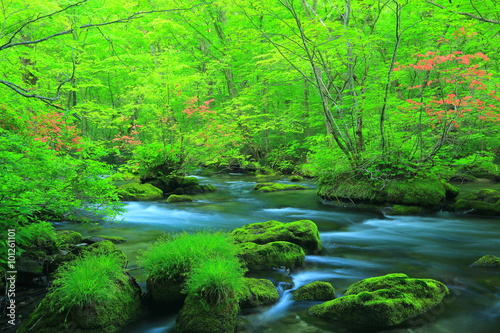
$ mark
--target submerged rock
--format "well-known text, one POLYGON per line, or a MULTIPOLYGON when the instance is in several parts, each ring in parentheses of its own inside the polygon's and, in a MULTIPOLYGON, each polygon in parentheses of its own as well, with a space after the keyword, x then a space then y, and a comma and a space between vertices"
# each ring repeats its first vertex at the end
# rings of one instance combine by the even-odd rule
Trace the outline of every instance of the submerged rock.
POLYGON ((240 307, 243 308, 255 307, 265 305, 269 305, 277 302, 279 298, 279 294, 277 290, 271 281, 267 279, 245 278, 245 281, 248 291, 240 300, 240 307))
POLYGON ((457 200, 451 207, 453 211, 464 212, 470 214, 480 215, 487 216, 500 216, 500 191, 493 190, 489 189, 483 189, 479 191, 466 196, 462 199, 457 200))
POLYGON ((305 253, 301 247, 293 243, 282 241, 278 241, 261 245, 251 242, 238 244, 241 252, 240 252, 239 256, 246 265, 249 270, 258 270, 278 268, 285 268, 292 269, 301 266, 305 259, 305 253))
POLYGON ((317 226, 315 223, 309 220, 303 220, 287 223, 283 223, 271 220, 266 222, 249 224, 234 230, 231 235, 237 243, 251 242, 259 244, 265 244, 270 242, 281 241, 291 242, 300 246, 309 254, 317 253, 322 250, 322 245, 317 226))
POLYGON ((301 190, 310 189, 307 187, 302 185, 294 184, 289 184, 275 183, 270 182, 266 183, 259 183, 254 186, 254 190, 255 190, 263 192, 275 192, 280 191, 297 190, 301 190))
POLYGON ((335 299, 335 289, 330 283, 321 281, 316 281, 303 286, 292 292, 294 299, 298 301, 329 301, 335 299))
POLYGON ((147 201, 158 200, 162 198, 163 194, 162 190, 150 184, 133 183, 129 183, 118 187, 118 195, 125 201, 147 201))
POLYGON ((497 257, 492 255, 487 255, 482 257, 469 266, 472 267, 500 267, 500 258, 497 257))
POLYGON ((344 296, 312 307, 309 311, 310 314, 332 321, 340 321, 357 326, 389 327, 397 325, 409 319, 436 307, 449 292, 448 288, 440 282, 435 280, 410 278, 405 274, 396 273, 383 276, 365 279, 350 286, 344 296))

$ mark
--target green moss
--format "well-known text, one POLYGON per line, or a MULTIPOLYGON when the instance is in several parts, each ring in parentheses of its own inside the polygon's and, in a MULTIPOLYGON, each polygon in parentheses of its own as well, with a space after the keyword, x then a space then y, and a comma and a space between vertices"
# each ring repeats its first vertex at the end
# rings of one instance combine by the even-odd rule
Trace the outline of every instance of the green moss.
POLYGON ((388 214, 391 215, 417 215, 422 213, 423 209, 421 207, 413 206, 395 205, 392 207, 392 211, 388 214))
POLYGON ((119 244, 125 242, 126 240, 124 238, 116 236, 111 236, 99 235, 96 237, 100 237, 106 240, 108 240, 115 244, 119 244))
POLYGON ((437 179, 417 179, 415 180, 402 182, 400 181, 394 181, 389 184, 386 189, 387 193, 387 201, 389 202, 412 206, 434 206, 440 204, 446 196, 446 191, 444 185, 437 179))
POLYGON ((288 178, 290 182, 291 181, 296 182, 300 181, 303 181, 304 178, 302 176, 298 175, 292 175, 288 178))
POLYGON ((330 283, 321 281, 315 281, 315 282, 305 285, 292 292, 294 299, 298 301, 327 301, 335 299, 335 289, 330 283))
POLYGON ((487 216, 496 216, 500 215, 500 191, 493 190, 489 189, 483 189, 479 191, 468 195, 462 199, 457 200, 451 207, 454 211, 464 212, 472 214, 487 216))
POLYGON ((318 189, 318 196, 330 200, 346 200, 358 202, 370 202, 375 201, 378 193, 377 188, 372 184, 366 181, 359 181, 352 183, 346 181, 333 184, 322 184, 318 189))
POLYGON ((88 233, 94 233, 99 232, 103 230, 103 227, 99 226, 98 227, 94 227, 87 230, 88 233))
POLYGON ((279 191, 298 190, 302 190, 309 189, 308 187, 300 185, 294 184, 271 183, 259 183, 254 186, 254 190, 257 190, 263 192, 275 192, 279 191))
POLYGON ((163 194, 162 190, 150 184, 133 183, 129 183, 118 187, 118 193, 122 200, 127 201, 145 201, 158 200, 162 198, 163 194))
POLYGON ((240 304, 241 308, 255 307, 272 304, 278 301, 279 297, 279 293, 271 281, 266 279, 246 278, 245 279, 247 290, 244 296, 240 300, 240 304))
POLYGON ((487 255, 482 257, 469 266, 472 267, 500 267, 500 258, 497 257, 492 255, 487 255))
POLYGON ((239 310, 238 304, 236 300, 226 302, 219 304, 208 306, 199 298, 195 296, 188 296, 185 301, 184 305, 179 314, 176 320, 175 332, 180 333, 224 333, 235 332, 237 315, 239 310))
POLYGON ((442 182, 442 183, 445 189, 445 194, 447 199, 452 199, 456 198, 459 194, 460 193, 460 189, 459 188, 454 186, 447 182, 443 181, 442 182))
POLYGON ((308 254, 317 253, 322 250, 322 245, 317 226, 315 223, 309 220, 303 220, 287 223, 283 223, 271 220, 266 222, 249 224, 234 230, 231 235, 237 243, 253 242, 259 244, 264 244, 276 241, 287 241, 301 246, 308 254))
POLYGON ((314 306, 309 310, 310 314, 329 320, 346 322, 353 325, 362 326, 388 327, 397 325, 409 319, 425 312, 438 305, 449 292, 448 288, 440 282, 430 279, 418 279, 410 278, 404 274, 389 274, 385 276, 371 278, 360 281, 350 286, 343 297, 314 306))
POLYGON ((146 285, 148 291, 154 301, 163 305, 168 306, 172 308, 180 308, 182 305, 186 297, 182 292, 185 281, 185 276, 176 275, 178 276, 160 277, 154 277, 150 276, 147 278, 146 285))
POLYGON ((250 270, 257 270, 277 268, 283 267, 291 269, 301 266, 305 259, 305 253, 301 247, 293 243, 282 241, 275 242, 272 242, 262 245, 250 242, 238 244, 240 251, 240 257, 250 270))
POLYGON ((79 233, 75 231, 69 230, 59 230, 61 231, 57 231, 57 238, 60 244, 78 244, 82 243, 83 239, 83 236, 79 233))
POLYGON ((179 195, 173 194, 169 196, 167 200, 168 203, 189 202, 193 201, 192 197, 188 195, 179 195))

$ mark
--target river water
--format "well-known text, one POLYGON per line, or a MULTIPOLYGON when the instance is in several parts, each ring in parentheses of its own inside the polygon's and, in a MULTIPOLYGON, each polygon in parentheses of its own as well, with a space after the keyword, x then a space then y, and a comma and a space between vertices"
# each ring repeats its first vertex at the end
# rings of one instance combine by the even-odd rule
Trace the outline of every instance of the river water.
MULTIPOLYGON (((128 202, 120 224, 105 227, 99 234, 125 237, 128 241, 117 246, 129 256, 129 267, 135 267, 137 256, 150 243, 166 232, 207 230, 231 230, 245 224, 273 220, 288 222, 303 219, 311 219, 318 225, 325 250, 321 255, 309 255, 303 268, 291 272, 269 271, 253 273, 252 277, 268 278, 276 284, 281 296, 280 301, 275 305, 245 312, 241 317, 243 332, 268 333, 314 333, 327 332, 346 333, 357 332, 340 324, 328 323, 307 314, 307 309, 317 302, 294 302, 290 296, 290 289, 318 280, 331 282, 339 297, 353 283, 365 278, 393 273, 405 273, 412 277, 431 278, 444 282, 451 289, 451 295, 438 307, 411 321, 411 326, 377 331, 399 333, 500 333, 500 271, 489 269, 473 269, 468 266, 483 255, 491 254, 500 256, 500 219, 474 217, 443 212, 421 216, 388 216, 367 211, 335 207, 322 203, 316 195, 315 183, 306 181, 299 184, 309 186, 311 190, 263 193, 253 191, 255 177, 222 175, 209 178, 199 177, 201 184, 212 184, 218 187, 218 192, 194 196, 195 202, 170 204, 163 202, 128 202)), ((149 318, 124 329, 125 333, 170 333, 175 323, 175 314, 166 311, 164 316, 149 318)), ((465 192, 484 187, 500 189, 499 184, 464 185, 465 192)), ((88 235, 88 225, 64 225, 58 227, 74 229, 88 235)), ((143 286, 147 273, 139 269, 131 272, 143 286)))

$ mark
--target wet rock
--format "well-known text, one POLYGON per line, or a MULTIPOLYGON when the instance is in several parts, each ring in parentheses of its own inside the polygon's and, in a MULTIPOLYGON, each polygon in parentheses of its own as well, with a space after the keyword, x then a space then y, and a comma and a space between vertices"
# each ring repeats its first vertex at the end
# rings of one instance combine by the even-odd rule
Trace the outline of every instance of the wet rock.
POLYGON ((293 243, 282 241, 278 241, 261 245, 250 242, 238 244, 241 251, 239 256, 246 265, 249 270, 259 270, 285 267, 284 268, 292 269, 301 266, 305 259, 305 253, 301 247, 293 243))
POLYGON ((469 266, 472 267, 486 267, 491 268, 493 267, 500 268, 500 258, 497 257, 492 255, 487 255, 482 257, 469 266))
POLYGON ((278 221, 271 221, 249 224, 234 230, 231 234, 237 243, 251 242, 259 244, 264 244, 276 241, 287 241, 299 245, 309 254, 317 253, 322 250, 322 245, 318 229, 315 223, 309 220, 302 220, 288 223, 282 223, 278 221))
POLYGON ((407 320, 423 313, 437 306, 449 292, 448 288, 440 282, 430 279, 420 279, 410 278, 405 274, 396 273, 383 276, 365 279, 350 286, 344 296, 312 307, 308 313, 330 321, 340 321, 357 326, 389 327, 398 325, 407 320))
POLYGON ((240 307, 243 308, 255 307, 259 306, 272 304, 278 301, 279 297, 278 291, 270 280, 265 279, 245 278, 245 282, 249 291, 240 300, 240 307))
POLYGON ((298 301, 329 301, 335 299, 335 289, 330 283, 321 281, 316 281, 303 286, 292 292, 294 299, 298 301))

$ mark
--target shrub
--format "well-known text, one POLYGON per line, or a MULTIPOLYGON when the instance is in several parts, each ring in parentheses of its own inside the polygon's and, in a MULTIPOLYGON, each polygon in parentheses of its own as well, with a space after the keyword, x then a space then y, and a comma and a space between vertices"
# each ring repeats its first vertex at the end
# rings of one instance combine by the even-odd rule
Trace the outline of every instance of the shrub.
POLYGON ((41 222, 27 224, 26 226, 22 227, 30 239, 31 239, 30 246, 39 247, 52 247, 57 244, 57 235, 55 230, 51 223, 43 221, 39 221, 41 222))

